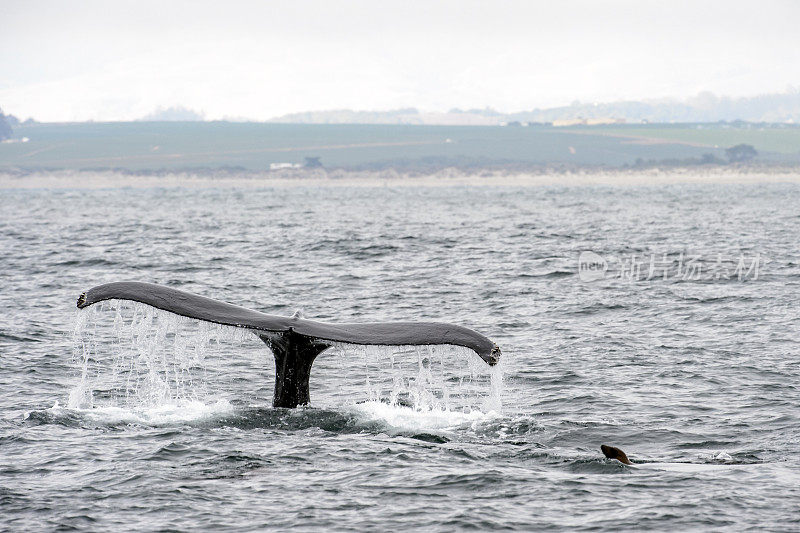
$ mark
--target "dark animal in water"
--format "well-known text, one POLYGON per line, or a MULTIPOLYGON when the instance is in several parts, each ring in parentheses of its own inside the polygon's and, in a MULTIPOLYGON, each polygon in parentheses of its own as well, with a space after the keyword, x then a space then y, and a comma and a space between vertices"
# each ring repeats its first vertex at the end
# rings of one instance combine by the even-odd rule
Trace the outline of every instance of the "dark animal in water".
POLYGON ((630 465, 632 464, 625 453, 620 449, 616 447, 605 445, 601 445, 601 450, 605 457, 611 459, 615 459, 626 465, 630 465))

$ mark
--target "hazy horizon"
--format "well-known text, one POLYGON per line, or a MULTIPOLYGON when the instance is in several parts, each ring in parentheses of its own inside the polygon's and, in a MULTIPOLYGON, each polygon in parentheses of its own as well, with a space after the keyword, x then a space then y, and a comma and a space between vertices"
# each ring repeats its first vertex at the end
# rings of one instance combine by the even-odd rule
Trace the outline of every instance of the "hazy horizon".
POLYGON ((236 2, 220 5, 209 2, 175 2, 163 5, 152 2, 84 2, 77 8, 48 0, 0 6, 7 27, 0 39, 6 53, 1 56, 0 108, 21 118, 33 117, 42 121, 134 120, 174 106, 195 110, 209 120, 232 119, 268 120, 291 113, 343 109, 379 111, 413 107, 428 112, 490 108, 506 113, 569 105, 574 101, 589 102, 646 101, 664 99, 684 100, 705 92, 731 98, 796 91, 800 84, 800 47, 796 46, 795 20, 800 19, 800 4, 782 1, 761 3, 756 10, 747 2, 674 2, 667 6, 621 1, 599 4, 580 0, 555 5, 509 1, 501 4, 442 1, 411 7, 399 2, 374 4, 359 1, 331 4, 317 0, 307 0, 292 4, 236 2))
POLYGON ((726 95, 716 95, 707 91, 684 99, 672 98, 610 101, 606 102, 582 102, 577 100, 563 106, 522 109, 504 112, 487 105, 483 108, 436 110, 414 107, 375 109, 307 109, 264 119, 226 116, 217 118, 207 116, 204 111, 190 108, 179 103, 171 106, 158 106, 142 116, 126 119, 95 120, 91 118, 82 120, 42 120, 35 116, 20 115, 9 109, 0 108, 7 115, 11 115, 21 122, 29 119, 36 122, 49 123, 168 121, 183 122, 206 121, 317 124, 383 124, 496 125, 518 120, 537 123, 576 119, 621 119, 628 122, 681 123, 697 123, 741 120, 747 122, 800 123, 800 87, 780 92, 734 98, 726 95))

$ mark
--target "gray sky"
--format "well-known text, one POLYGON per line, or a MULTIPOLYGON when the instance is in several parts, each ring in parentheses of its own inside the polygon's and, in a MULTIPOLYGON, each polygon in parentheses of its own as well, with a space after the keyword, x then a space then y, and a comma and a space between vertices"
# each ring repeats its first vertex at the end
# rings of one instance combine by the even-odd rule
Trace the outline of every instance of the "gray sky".
POLYGON ((0 105, 6 112, 42 120, 121 120, 141 117, 159 107, 181 105, 204 112, 208 118, 268 118, 295 111, 347 108, 369 110, 414 107, 429 111, 490 106, 502 111, 518 111, 582 101, 612 101, 622 99, 684 98, 705 90, 733 97, 780 91, 800 86, 800 2, 790 1, 501 1, 360 1, 298 0, 283 2, 245 1, 39 1, 1 0, 0 5, 0 105))

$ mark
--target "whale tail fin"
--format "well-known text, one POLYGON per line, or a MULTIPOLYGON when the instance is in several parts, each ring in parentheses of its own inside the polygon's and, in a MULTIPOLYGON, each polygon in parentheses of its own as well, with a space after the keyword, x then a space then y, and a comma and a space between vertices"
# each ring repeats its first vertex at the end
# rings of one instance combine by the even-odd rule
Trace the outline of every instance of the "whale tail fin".
POLYGON ((605 457, 611 459, 615 459, 619 461, 624 464, 631 465, 632 463, 628 458, 624 451, 616 447, 605 445, 601 445, 601 450, 605 457))
POLYGON ((200 320, 247 329, 258 335, 273 353, 276 361, 276 379, 273 406, 278 407, 295 407, 309 403, 309 378, 315 357, 336 343, 363 345, 427 345, 446 344, 471 348, 487 365, 496 366, 500 357, 500 348, 483 335, 464 327, 451 324, 431 322, 404 322, 333 324, 305 319, 299 311, 290 317, 271 315, 171 288, 148 283, 132 282, 117 282, 98 286, 80 295, 77 302, 77 308, 83 308, 105 300, 126 300, 138 302, 179 315, 200 320))

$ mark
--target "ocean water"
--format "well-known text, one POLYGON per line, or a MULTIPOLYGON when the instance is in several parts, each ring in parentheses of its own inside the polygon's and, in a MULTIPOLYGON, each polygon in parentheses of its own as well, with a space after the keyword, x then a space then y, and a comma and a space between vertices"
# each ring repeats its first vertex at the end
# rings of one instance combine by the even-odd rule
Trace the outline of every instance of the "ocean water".
POLYGON ((65 188, 3 189, 0 193, 0 518, 2 530, 409 530, 445 531, 475 529, 629 530, 662 529, 797 530, 800 526, 800 347, 798 343, 800 284, 800 187, 796 184, 672 184, 653 186, 433 186, 370 182, 357 186, 308 184, 195 186, 91 188, 75 177, 65 188), (295 410, 272 409, 273 365, 269 351, 253 336, 122 303, 76 311, 76 297, 94 285, 121 279, 156 282, 267 312, 334 321, 431 320, 459 323, 485 333, 503 348, 503 363, 494 373, 461 349, 353 349, 341 345, 317 358, 311 380, 312 406, 295 410), (630 468, 602 457, 600 444, 620 446, 636 464, 630 468))

